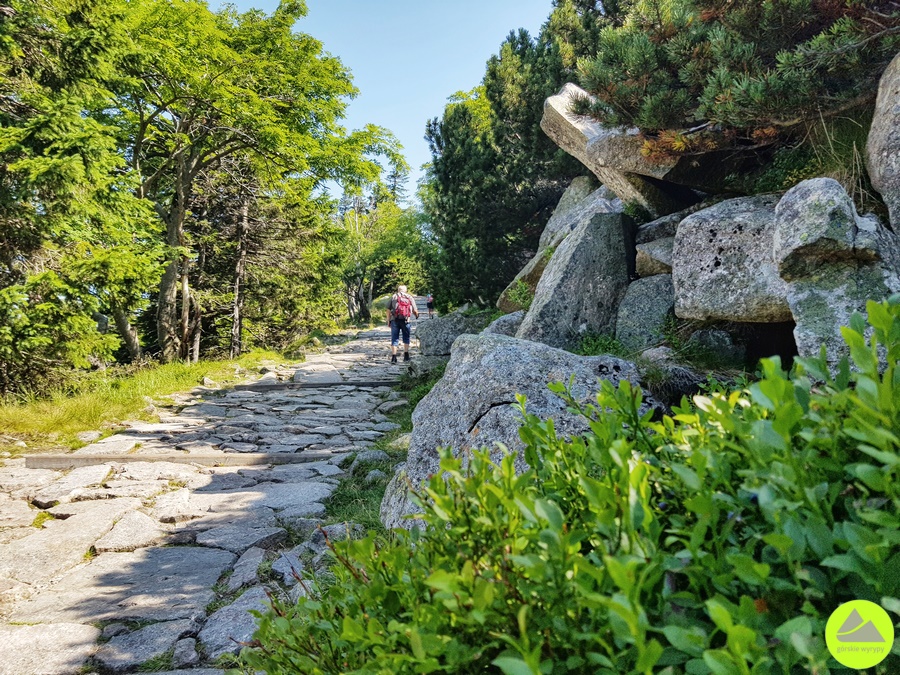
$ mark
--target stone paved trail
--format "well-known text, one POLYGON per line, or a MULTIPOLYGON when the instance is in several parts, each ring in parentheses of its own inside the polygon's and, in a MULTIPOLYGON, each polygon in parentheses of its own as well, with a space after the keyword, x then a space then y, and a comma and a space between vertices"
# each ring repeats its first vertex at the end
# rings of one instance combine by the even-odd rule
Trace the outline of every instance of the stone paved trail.
MULTIPOLYGON (((323 557, 325 536, 315 529, 348 459, 395 427, 384 414, 405 404, 388 384, 397 381, 403 367, 389 365, 389 331, 384 327, 362 333, 356 340, 311 356, 292 373, 269 372, 249 387, 218 391, 206 390, 182 399, 177 412, 162 412, 159 423, 131 422, 125 430, 66 456, 10 459, 0 469, 0 675, 74 675, 90 664, 99 672, 131 672, 150 659, 173 653, 173 668, 188 668, 184 675, 211 675, 224 672, 208 666, 223 654, 237 652, 255 629, 249 610, 262 607, 267 593, 298 594, 292 570, 323 557), (290 551, 282 551, 290 534, 305 534, 306 541, 290 551), (53 515, 37 527, 32 526, 40 514, 53 515), (273 570, 260 579, 260 567, 273 570)), ((347 536, 343 524, 325 528, 331 536, 347 536)))

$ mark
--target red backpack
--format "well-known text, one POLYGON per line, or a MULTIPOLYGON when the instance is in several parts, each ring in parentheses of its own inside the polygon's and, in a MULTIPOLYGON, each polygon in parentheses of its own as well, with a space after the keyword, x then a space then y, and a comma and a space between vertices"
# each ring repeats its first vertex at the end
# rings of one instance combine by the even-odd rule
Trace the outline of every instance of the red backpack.
POLYGON ((394 318, 406 322, 410 319, 412 312, 412 300, 407 294, 400 293, 395 296, 394 310, 393 313, 394 318))

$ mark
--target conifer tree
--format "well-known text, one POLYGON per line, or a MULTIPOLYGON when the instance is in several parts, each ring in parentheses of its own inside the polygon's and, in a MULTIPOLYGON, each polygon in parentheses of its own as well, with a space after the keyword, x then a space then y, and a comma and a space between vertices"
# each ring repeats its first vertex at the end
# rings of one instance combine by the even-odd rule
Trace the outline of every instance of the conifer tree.
POLYGON ((737 132, 738 137, 759 141, 820 117, 834 116, 874 100, 880 73, 900 47, 900 4, 891 0, 637 0, 629 6, 620 23, 602 29, 596 55, 583 57, 578 64, 582 85, 598 98, 595 104, 581 108, 608 125, 636 126, 651 133, 702 126, 737 132))

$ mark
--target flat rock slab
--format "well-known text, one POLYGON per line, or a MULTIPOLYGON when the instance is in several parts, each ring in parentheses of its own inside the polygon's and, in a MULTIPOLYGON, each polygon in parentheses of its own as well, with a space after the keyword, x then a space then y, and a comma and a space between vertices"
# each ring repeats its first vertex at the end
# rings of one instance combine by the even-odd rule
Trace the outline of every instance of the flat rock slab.
POLYGON ((342 383, 344 380, 336 368, 330 363, 308 363, 298 368, 294 374, 293 379, 294 383, 315 384, 342 383))
POLYGON ((7 492, 13 492, 31 489, 35 491, 59 478, 60 474, 55 471, 49 470, 36 470, 29 468, 5 466, 0 468, 0 491, 7 492))
POLYGON ((0 675, 68 675, 80 672, 85 661, 94 653, 96 640, 100 635, 100 630, 92 626, 67 623, 31 625, 0 625, 0 675))
POLYGON ((88 501, 104 499, 125 498, 149 499, 169 489, 168 483, 163 481, 138 482, 134 481, 114 481, 112 485, 102 488, 95 488, 79 489, 70 495, 71 502, 88 501))
POLYGON ((73 455, 104 455, 108 456, 115 455, 126 454, 133 450, 141 440, 130 436, 120 438, 112 435, 108 439, 87 445, 75 451, 73 455))
POLYGON ((199 634, 199 639, 203 646, 208 659, 213 660, 224 654, 237 654, 242 648, 242 644, 250 641, 256 629, 256 621, 248 610, 266 611, 269 607, 268 599, 264 587, 258 586, 248 590, 231 605, 221 608, 209 617, 199 634))
POLYGON ((19 622, 91 622, 117 620, 167 621, 200 617, 205 613, 205 608, 215 597, 212 587, 224 571, 230 567, 235 559, 234 554, 218 549, 182 546, 167 548, 145 549, 131 553, 109 553, 100 555, 89 564, 72 571, 55 586, 16 608, 10 619, 19 622))
POLYGON ((198 545, 224 549, 240 555, 252 547, 267 549, 272 548, 286 539, 287 533, 283 528, 273 527, 266 527, 256 528, 236 526, 224 526, 222 527, 215 527, 198 534, 196 540, 198 545))
POLYGON ((194 490, 200 492, 212 492, 250 487, 256 484, 255 480, 243 476, 235 473, 226 473, 200 477, 206 479, 193 486, 194 490))
POLYGON ((185 480, 197 474, 197 468, 170 461, 153 462, 149 461, 136 461, 128 463, 115 463, 116 479, 126 479, 139 482, 156 481, 185 480))
POLYGON ((24 500, 14 499, 5 494, 0 493, 0 528, 21 527, 26 527, 31 525, 37 515, 38 511, 32 509, 24 500))
POLYGON ((297 507, 327 499, 334 490, 334 486, 329 484, 309 481, 292 483, 260 483, 250 489, 223 491, 219 493, 199 493, 191 495, 190 502, 200 508, 206 507, 208 511, 233 511, 241 509, 264 506, 279 511, 292 507, 297 507))
POLYGON ((128 552, 147 547, 159 542, 166 536, 166 532, 159 528, 156 521, 145 514, 138 511, 133 511, 128 513, 115 524, 111 531, 98 540, 94 546, 97 553, 112 552, 128 552))
POLYGON ((36 530, 34 534, 0 547, 0 577, 12 578, 22 582, 32 584, 36 581, 46 583, 59 574, 81 563, 91 547, 112 528, 114 523, 126 513, 139 507, 140 501, 129 499, 117 499, 98 502, 85 503, 85 507, 68 519, 55 522, 51 529, 36 530))
POLYGON ((252 547, 243 554, 235 565, 232 575, 228 578, 226 585, 229 592, 233 592, 245 586, 255 585, 259 583, 258 572, 258 568, 265 558, 265 550, 257 547, 252 547))
POLYGON ((136 668, 150 659, 161 656, 172 650, 176 642, 184 636, 196 633, 197 625, 190 619, 157 623, 140 629, 136 631, 115 637, 97 651, 95 658, 105 668, 115 673, 127 672, 136 668))
POLYGON ((68 501, 72 493, 76 490, 100 484, 109 474, 112 468, 111 464, 98 465, 82 467, 74 469, 68 474, 49 484, 40 489, 32 498, 32 502, 40 508, 48 508, 60 502, 68 501))

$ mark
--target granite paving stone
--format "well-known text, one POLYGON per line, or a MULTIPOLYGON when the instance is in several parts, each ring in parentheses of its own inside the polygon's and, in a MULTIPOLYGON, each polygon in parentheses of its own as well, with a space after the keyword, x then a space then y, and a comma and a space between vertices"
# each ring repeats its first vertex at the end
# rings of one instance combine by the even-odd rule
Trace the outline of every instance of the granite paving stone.
POLYGON ((233 603, 214 612, 207 620, 199 634, 199 640, 208 658, 214 660, 225 654, 237 654, 242 648, 241 642, 249 642, 256 629, 255 618, 248 612, 251 610, 264 611, 270 606, 265 588, 258 586, 249 589, 233 603))
POLYGON ((246 550, 241 556, 234 567, 233 572, 226 582, 226 587, 229 592, 233 592, 245 586, 251 586, 259 583, 258 570, 259 566, 264 560, 266 554, 266 550, 254 546, 246 550))
POLYGON ((203 618, 206 606, 216 597, 212 587, 224 571, 230 568, 235 558, 234 554, 220 549, 180 546, 179 547, 142 549, 129 553, 107 553, 72 571, 51 588, 15 608, 10 617, 13 621, 31 623, 47 623, 62 622, 85 623, 114 620, 164 621, 203 618))
POLYGON ((0 625, 0 675, 68 675, 80 672, 83 665, 96 649, 96 641, 100 634, 100 630, 94 626, 72 623, 57 623, 36 625, 0 625))
POLYGON ((271 548, 284 541, 287 537, 287 532, 281 527, 263 527, 257 528, 233 525, 218 526, 197 534, 196 543, 199 545, 224 549, 240 555, 252 547, 267 549, 271 548))
POLYGON ((123 673, 135 669, 149 660, 163 655, 170 651, 181 638, 190 634, 196 634, 198 627, 194 621, 187 619, 152 624, 135 631, 114 637, 97 651, 95 658, 104 668, 115 673, 123 673))

